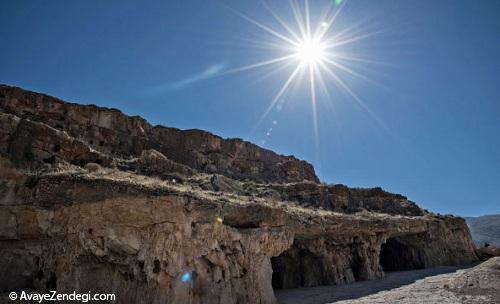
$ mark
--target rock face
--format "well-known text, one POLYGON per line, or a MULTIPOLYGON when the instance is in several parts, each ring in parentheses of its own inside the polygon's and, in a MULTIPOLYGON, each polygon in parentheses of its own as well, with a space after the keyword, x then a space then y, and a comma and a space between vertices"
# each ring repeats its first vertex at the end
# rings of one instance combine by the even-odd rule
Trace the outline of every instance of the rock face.
POLYGON ((466 218, 467 223, 469 227, 474 241, 478 246, 482 246, 486 243, 500 248, 500 214, 496 214, 494 215, 488 215, 477 217, 470 217, 466 218))
POLYGON ((389 193, 379 189, 352 189, 345 186, 320 184, 311 165, 290 156, 281 156, 238 139, 226 140, 206 132, 196 130, 184 131, 159 126, 153 127, 140 117, 129 117, 116 110, 66 103, 51 97, 1 85, 0 93, 0 293, 16 290, 114 292, 119 303, 276 303, 273 289, 347 283, 382 277, 386 271, 468 263, 478 260, 464 219, 430 214, 403 196, 389 193))
POLYGON ((173 161, 201 172, 222 174, 235 179, 249 179, 258 181, 301 182, 305 180, 319 182, 311 165, 292 156, 282 156, 239 139, 230 139, 226 140, 207 132, 199 130, 182 130, 160 126, 152 126, 142 118, 125 116, 120 110, 68 103, 52 97, 27 91, 14 87, 0 86, 0 107, 4 113, 13 114, 16 118, 5 117, 1 120, 18 119, 18 123, 8 122, 9 129, 16 128, 19 133, 15 137, 18 142, 11 147, 11 154, 16 155, 18 161, 32 161, 24 149, 27 145, 41 144, 34 147, 43 161, 45 153, 51 153, 73 164, 81 165, 86 162, 106 162, 108 159, 97 157, 102 153, 124 158, 139 157, 144 150, 154 149, 173 161), (42 145, 48 139, 43 137, 50 137, 54 146, 59 140, 63 146, 47 147, 42 145), (64 145, 69 143, 67 138, 71 138, 73 146, 83 146, 77 150, 73 148, 64 149, 64 145), (80 151, 85 147, 90 151, 80 151))

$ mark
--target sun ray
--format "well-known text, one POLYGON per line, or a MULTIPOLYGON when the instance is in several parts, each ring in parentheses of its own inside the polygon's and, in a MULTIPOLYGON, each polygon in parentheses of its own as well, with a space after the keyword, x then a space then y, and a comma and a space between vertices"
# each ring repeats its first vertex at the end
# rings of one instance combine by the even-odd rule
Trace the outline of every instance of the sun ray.
POLYGON ((321 65, 328 74, 347 92, 366 113, 380 125, 383 129, 388 130, 388 128, 384 122, 368 107, 362 99, 357 96, 342 79, 338 76, 325 64, 321 64, 321 65))
POLYGON ((388 89, 385 87, 381 84, 365 76, 338 62, 334 60, 332 60, 328 58, 324 58, 324 61, 336 67, 337 68, 346 72, 353 76, 383 88, 388 89))
MULTIPOLYGON (((324 40, 325 44, 330 44, 331 42, 338 41, 344 39, 344 37, 349 38, 356 37, 357 35, 366 33, 369 29, 363 29, 362 26, 366 23, 359 21, 357 22, 353 22, 348 26, 343 28, 337 27, 335 31, 325 32, 325 34, 321 36, 321 39, 324 40), (326 36, 327 33, 330 33, 330 35, 326 36)), ((331 21, 329 29, 330 29, 334 21, 331 21)), ((339 13, 341 12, 336 12, 339 13)))
POLYGON ((319 87, 320 87, 322 92, 327 98, 327 99, 331 99, 330 92, 329 92, 325 82, 322 74, 319 69, 318 67, 316 70, 315 78, 318 79, 319 87))
MULTIPOLYGON (((263 37, 256 38, 242 37, 238 37, 239 43, 234 43, 230 44, 228 43, 224 43, 224 47, 225 45, 232 47, 236 46, 240 48, 252 48, 253 50, 258 49, 269 51, 274 51, 279 50, 286 51, 290 49, 290 46, 287 44, 285 47, 281 40, 279 42, 274 40, 265 40, 261 38, 263 37)), ((218 44, 223 44, 222 42, 218 44)))
POLYGON ((315 76, 315 65, 309 65, 310 88, 311 92, 311 103, 313 119, 314 143, 315 141, 315 143, 316 148, 319 144, 319 135, 318 128, 317 111, 316 98, 315 79, 314 74, 315 76))
POLYGON ((305 13, 305 17, 306 29, 307 36, 310 40, 312 38, 311 35, 310 15, 309 6, 309 2, 308 0, 304 0, 305 13))
POLYGON ((353 56, 351 55, 347 55, 337 52, 333 53, 330 53, 329 56, 333 58, 350 61, 365 63, 377 65, 387 65, 388 63, 380 61, 373 60, 366 58, 353 56))
POLYGON ((268 60, 248 65, 240 67, 225 71, 219 74, 220 76, 238 72, 249 70, 281 62, 285 61, 294 57, 296 56, 292 54, 293 55, 288 55, 268 60))
POLYGON ((322 21, 322 25, 326 25, 318 28, 322 29, 317 36, 319 40, 320 39, 323 39, 324 36, 329 30, 335 21, 336 19, 340 14, 344 6, 344 4, 341 4, 337 9, 333 15, 328 19, 326 21, 322 21))
POLYGON ((297 33, 285 22, 284 22, 282 18, 278 16, 275 12, 269 5, 265 0, 262 0, 263 5, 285 30, 287 30, 290 35, 292 35, 295 40, 298 41, 301 39, 297 33))
POLYGON ((257 128, 267 116, 271 110, 275 107, 276 104, 286 91, 296 76, 299 71, 301 70, 301 66, 297 66, 294 70, 281 88, 273 99, 270 104, 266 110, 261 116, 257 123, 256 124, 255 128, 257 128))
POLYGON ((296 21, 297 25, 298 26, 302 36, 301 39, 305 39, 307 37, 306 30, 304 24, 303 18, 297 3, 295 0, 290 0, 291 7, 296 21))
POLYGON ((279 38, 295 46, 297 45, 297 42, 293 40, 263 24, 247 16, 246 15, 236 11, 236 12, 239 16, 253 24, 278 38, 279 38))
MULTIPOLYGON (((240 13, 238 15, 269 34, 268 38, 272 40, 271 42, 256 42, 256 44, 268 45, 273 49, 277 49, 288 53, 287 55, 263 61, 226 71, 222 74, 238 72, 267 67, 274 69, 272 73, 280 72, 292 65, 296 65, 263 113, 260 117, 251 133, 255 131, 291 88, 293 84, 297 85, 305 81, 309 81, 308 88, 310 94, 314 139, 314 143, 317 153, 319 153, 319 127, 318 94, 326 96, 328 100, 327 105, 334 106, 332 100, 327 80, 335 85, 338 91, 345 91, 355 102, 361 108, 382 127, 387 130, 387 128, 383 122, 348 85, 341 77, 349 75, 363 80, 381 87, 383 86, 356 70, 354 63, 378 63, 365 58, 357 56, 347 50, 354 44, 379 34, 384 31, 368 31, 363 28, 364 23, 358 22, 342 28, 338 18, 346 5, 346 1, 332 1, 326 9, 320 12, 319 16, 314 16, 310 1, 289 0, 291 12, 291 23, 279 16, 266 0, 260 1, 279 26, 279 31, 240 13)), ((264 77, 269 77, 271 73, 267 73, 264 77)))
POLYGON ((384 31, 377 31, 369 33, 353 37, 343 40, 337 41, 339 40, 331 39, 331 42, 325 42, 325 48, 330 49, 328 48, 333 48, 338 47, 342 45, 348 44, 361 40, 372 37, 372 36, 377 35, 383 32, 384 31))
POLYGON ((252 83, 257 83, 262 82, 271 77, 273 77, 272 76, 284 71, 284 70, 296 67, 296 64, 293 62, 284 62, 284 63, 277 66, 270 66, 270 71, 269 71, 263 75, 255 79, 256 80, 252 83))

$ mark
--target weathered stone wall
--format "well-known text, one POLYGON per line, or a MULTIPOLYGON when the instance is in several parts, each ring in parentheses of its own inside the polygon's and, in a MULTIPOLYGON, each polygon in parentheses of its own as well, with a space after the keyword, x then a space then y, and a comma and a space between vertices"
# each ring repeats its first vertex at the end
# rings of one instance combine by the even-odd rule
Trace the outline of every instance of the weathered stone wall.
POLYGON ((380 188, 350 188, 344 185, 331 185, 309 182, 303 182, 299 183, 275 184, 257 186, 251 185, 246 185, 246 190, 255 195, 264 197, 269 196, 274 196, 280 200, 291 201, 298 202, 301 206, 308 207, 321 208, 343 213, 355 213, 364 210, 391 214, 410 215, 424 215, 426 212, 420 208, 413 202, 401 195, 386 192, 380 188))
POLYGON ((68 103, 46 95, 23 90, 19 88, 0 85, 0 112, 10 113, 24 120, 39 121, 55 129, 63 131, 76 140, 86 144, 94 150, 112 156, 119 156, 124 158, 139 157, 144 150, 154 149, 164 154, 167 158, 201 172, 218 173, 237 179, 247 179, 259 181, 290 182, 307 180, 318 181, 311 164, 291 156, 282 156, 240 139, 225 139, 202 130, 182 130, 160 126, 153 127, 145 120, 137 116, 130 117, 117 110, 88 105, 68 103))
POLYGON ((477 259, 468 229, 463 219, 451 216, 438 216, 424 211, 403 196, 386 192, 381 189, 352 189, 342 185, 319 184, 311 166, 292 157, 284 157, 239 140, 225 140, 202 131, 183 131, 162 127, 151 127, 143 118, 126 116, 117 110, 71 104, 43 95, 0 85, 0 293, 14 290, 102 292, 115 292, 120 303, 275 303, 273 288, 285 288, 347 283, 384 276, 384 271, 469 263, 477 259), (183 283, 182 275, 190 275, 183 283), (393 262, 395 255, 401 259, 393 262))
POLYGON ((296 232, 293 246, 273 259, 273 268, 278 274, 273 281, 273 285, 277 288, 286 288, 309 287, 321 285, 333 285, 351 283, 360 280, 369 280, 384 277, 383 260, 387 258, 397 263, 396 267, 385 271, 394 271, 433 267, 440 265, 460 265, 470 263, 477 259, 471 239, 463 219, 449 216, 438 219, 434 216, 410 217, 372 216, 368 223, 358 215, 350 217, 343 217, 335 219, 334 232, 327 231, 323 234, 315 235, 312 229, 301 229, 296 232), (380 251, 386 244, 396 240, 407 249, 387 257, 380 251), (301 234, 306 231, 306 235, 301 234))
POLYGON ((120 303, 181 303, 274 303, 273 285, 278 288, 340 284, 380 277, 383 273, 379 260, 381 244, 390 237, 405 238, 424 253, 425 267, 466 263, 476 260, 472 245, 460 218, 408 217, 384 215, 343 215, 325 211, 316 211, 286 204, 277 205, 248 201, 243 197, 222 197, 216 193, 198 193, 184 190, 183 186, 169 185, 148 179, 138 182, 117 173, 91 173, 84 171, 30 175, 21 172, 3 158, 1 179, 2 191, 0 211, 0 275, 2 291, 27 288, 43 291, 55 288, 59 291, 87 290, 118 293, 120 303), (186 272, 192 276, 190 282, 182 282, 181 278, 186 272), (276 267, 276 261, 282 261, 283 268, 276 267))

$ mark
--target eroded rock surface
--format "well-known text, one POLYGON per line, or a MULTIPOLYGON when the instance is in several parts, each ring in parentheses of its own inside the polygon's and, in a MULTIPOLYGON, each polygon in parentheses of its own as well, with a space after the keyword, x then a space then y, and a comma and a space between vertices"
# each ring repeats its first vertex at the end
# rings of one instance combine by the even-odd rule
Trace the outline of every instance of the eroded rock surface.
POLYGON ((434 215, 423 210, 403 196, 386 192, 379 188, 354 189, 341 185, 320 184, 311 165, 290 156, 282 156, 237 139, 226 139, 198 130, 183 131, 159 126, 153 127, 140 117, 129 117, 116 110, 67 103, 48 96, 0 85, 0 292, 25 289, 36 290, 114 292, 121 303, 276 303, 273 289, 351 283, 355 281, 379 278, 387 271, 469 263, 477 260, 467 226, 462 218, 434 215))
POLYGON ((0 107, 3 112, 17 117, 5 116, 0 119, 8 125, 7 132, 16 131, 20 134, 14 137, 20 142, 10 148, 19 161, 31 161, 31 155, 26 155, 25 146, 31 143, 44 143, 45 137, 53 137, 52 141, 54 145, 63 140, 59 147, 41 145, 36 147, 42 160, 46 159, 43 154, 51 152, 71 163, 80 165, 85 162, 106 162, 94 155, 86 156, 91 152, 64 148, 67 143, 66 138, 71 137, 75 146, 83 146, 92 151, 127 158, 132 156, 139 157, 145 150, 154 149, 173 161, 202 172, 222 174, 232 178, 262 181, 299 182, 306 180, 317 182, 318 180, 311 165, 292 156, 282 156, 240 139, 225 139, 202 130, 182 130, 160 126, 152 126, 145 120, 137 116, 132 117, 125 115, 120 110, 68 103, 46 95, 26 91, 16 87, 0 86, 0 107), (42 121, 43 125, 35 124, 42 121), (17 122, 11 122, 12 118, 17 122), (68 154, 63 152, 74 152, 68 154))

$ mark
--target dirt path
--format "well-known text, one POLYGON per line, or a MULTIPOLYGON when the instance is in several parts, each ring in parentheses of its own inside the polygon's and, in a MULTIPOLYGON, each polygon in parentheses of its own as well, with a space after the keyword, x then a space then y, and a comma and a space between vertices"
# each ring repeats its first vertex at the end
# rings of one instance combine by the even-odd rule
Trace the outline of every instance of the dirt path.
MULTIPOLYGON (((276 290, 276 295, 280 304, 314 304, 333 303, 339 301, 351 299, 357 299, 384 291, 393 289, 409 285, 423 278, 446 274, 451 275, 461 268, 457 267, 436 267, 436 268, 408 271, 394 272, 386 274, 385 278, 377 280, 365 281, 357 282, 352 284, 335 286, 324 286, 318 287, 280 290, 276 290)), ((392 303, 385 300, 378 302, 370 301, 373 303, 392 303)), ((345 303, 355 303, 359 301, 348 301, 345 303)), ((359 302, 362 303, 371 303, 369 302, 359 302)))

